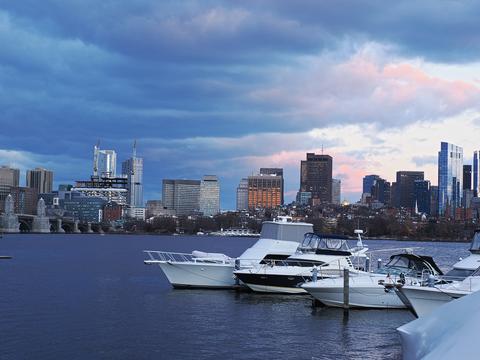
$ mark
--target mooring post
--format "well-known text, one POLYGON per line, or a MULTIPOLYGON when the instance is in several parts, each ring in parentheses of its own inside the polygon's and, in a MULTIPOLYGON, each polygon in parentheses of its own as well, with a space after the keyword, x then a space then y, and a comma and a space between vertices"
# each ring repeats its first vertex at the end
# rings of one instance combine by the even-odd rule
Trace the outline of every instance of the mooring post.
POLYGON ((344 285, 343 289, 344 293, 344 302, 343 304, 344 312, 348 312, 349 308, 349 270, 348 268, 344 268, 343 273, 344 281, 344 285))

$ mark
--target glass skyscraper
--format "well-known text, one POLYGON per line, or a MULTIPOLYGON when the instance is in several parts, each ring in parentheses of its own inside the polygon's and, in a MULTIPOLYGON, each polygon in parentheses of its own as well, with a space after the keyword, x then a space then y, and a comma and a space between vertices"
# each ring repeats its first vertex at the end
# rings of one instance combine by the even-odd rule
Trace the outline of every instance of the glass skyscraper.
POLYGON ((479 185, 479 159, 480 151, 474 151, 473 158, 473 188, 474 196, 477 197, 479 193, 478 189, 479 185))
POLYGON ((202 212, 204 216, 212 216, 218 214, 220 211, 220 189, 219 182, 217 176, 213 175, 205 175, 202 180, 200 186, 200 195, 199 202, 200 212, 202 212))
POLYGON ((127 185, 128 195, 127 203, 131 207, 143 207, 143 159, 136 156, 136 145, 134 145, 133 156, 129 159, 128 159, 122 163, 122 175, 128 179, 127 185))
POLYGON ((438 154, 438 215, 455 215, 455 209, 461 207, 462 203, 463 164, 463 150, 461 147, 445 142, 441 142, 441 149, 438 154), (446 214, 447 209, 449 209, 449 213, 446 214))

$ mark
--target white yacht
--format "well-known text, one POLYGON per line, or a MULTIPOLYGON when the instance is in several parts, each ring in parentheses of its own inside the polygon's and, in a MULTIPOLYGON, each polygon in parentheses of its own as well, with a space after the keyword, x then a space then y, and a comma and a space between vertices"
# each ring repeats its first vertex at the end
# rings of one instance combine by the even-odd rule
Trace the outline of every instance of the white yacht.
POLYGON ((144 251, 150 258, 143 263, 151 265, 158 265, 162 270, 170 283, 176 288, 188 287, 205 288, 234 288, 240 284, 233 274, 233 270, 257 265, 265 259, 285 259, 294 253, 306 234, 313 231, 313 224, 292 221, 291 217, 280 217, 273 221, 263 222, 260 239, 254 245, 243 252, 241 256, 235 259, 223 254, 194 251, 190 254, 148 250, 144 251))
MULTIPOLYGON (((422 276, 425 277, 431 274, 441 274, 441 271, 434 262, 432 258, 427 256, 421 256, 410 253, 391 255, 389 262, 374 273, 356 270, 351 270, 349 278, 349 304, 351 307, 374 308, 407 308, 402 301, 397 295, 393 285, 399 283, 412 283, 421 281, 422 276)), ((315 282, 307 282, 301 286, 308 292, 316 299, 326 306, 338 307, 342 307, 344 303, 344 280, 342 276, 339 278, 328 278, 319 280, 315 282)))
POLYGON ((353 248, 348 247, 347 237, 332 235, 322 235, 311 233, 306 234, 304 239, 294 254, 285 259, 266 258, 259 265, 234 271, 235 276, 241 280, 244 284, 254 291, 261 292, 293 294, 307 293, 300 285, 311 279, 315 270, 320 277, 338 277, 344 268, 354 269, 355 265, 368 249, 364 247, 361 238, 362 230, 357 230, 358 239, 357 246, 353 248))

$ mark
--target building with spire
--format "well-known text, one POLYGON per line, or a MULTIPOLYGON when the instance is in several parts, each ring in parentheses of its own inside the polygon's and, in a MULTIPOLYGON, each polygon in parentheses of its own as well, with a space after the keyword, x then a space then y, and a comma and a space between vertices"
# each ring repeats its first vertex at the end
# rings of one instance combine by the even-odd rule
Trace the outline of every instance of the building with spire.
POLYGON ((137 157, 136 141, 134 141, 132 153, 132 157, 122 162, 122 175, 127 178, 127 206, 128 204, 127 212, 130 217, 141 218, 145 219, 145 209, 143 205, 143 158, 137 157))

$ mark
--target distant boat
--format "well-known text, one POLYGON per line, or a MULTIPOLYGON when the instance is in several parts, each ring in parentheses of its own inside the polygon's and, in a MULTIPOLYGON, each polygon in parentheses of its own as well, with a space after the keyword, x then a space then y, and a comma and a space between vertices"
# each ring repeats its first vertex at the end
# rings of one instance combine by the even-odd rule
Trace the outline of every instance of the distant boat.
POLYGON ((249 229, 241 228, 232 228, 224 230, 223 229, 219 231, 210 233, 210 235, 217 236, 238 237, 259 237, 260 235, 259 233, 253 232, 249 229))

